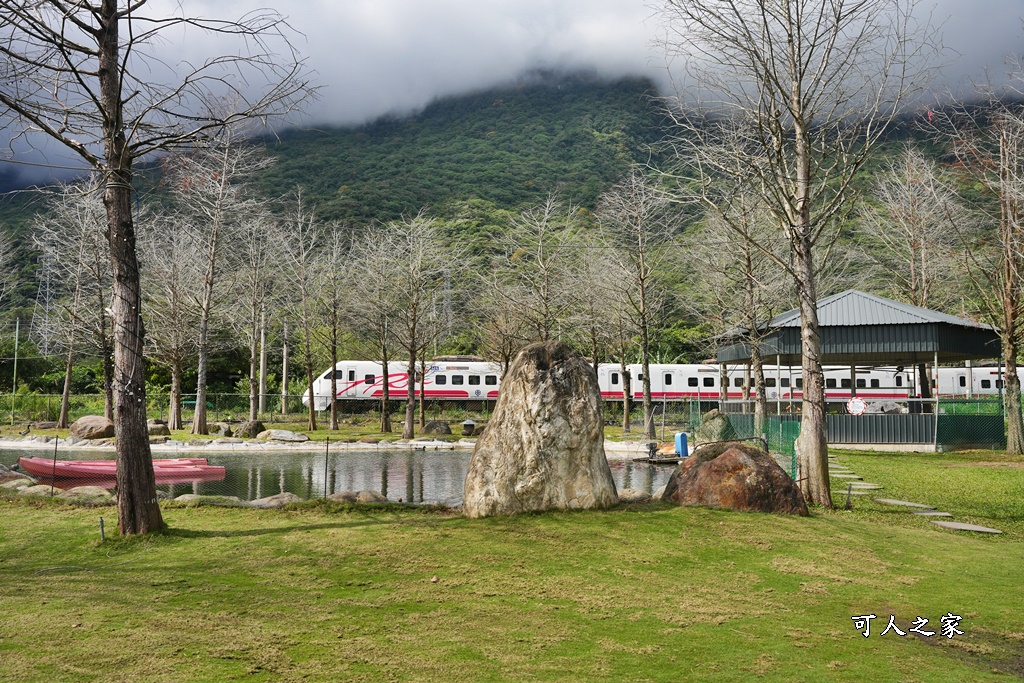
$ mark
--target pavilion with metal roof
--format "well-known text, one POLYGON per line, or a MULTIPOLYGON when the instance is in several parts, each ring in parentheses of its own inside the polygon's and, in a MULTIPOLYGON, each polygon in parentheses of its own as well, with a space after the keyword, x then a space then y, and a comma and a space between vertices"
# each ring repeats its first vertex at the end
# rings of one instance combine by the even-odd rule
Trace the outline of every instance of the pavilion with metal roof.
MULTIPOLYGON (((818 301, 819 329, 822 341, 822 364, 860 366, 938 364, 1001 358, 999 331, 991 326, 855 290, 847 290, 818 301)), ((935 404, 926 413, 855 415, 830 413, 827 417, 830 445, 874 445, 878 447, 906 446, 912 449, 928 445, 940 451, 943 447, 971 445, 1000 448, 1005 446, 1001 400, 996 415, 989 404, 989 414, 973 414, 969 422, 960 418, 951 404, 946 411, 939 404, 936 392, 935 404)), ((801 363, 800 309, 792 309, 757 327, 761 354, 766 363, 799 367, 801 363)), ((717 361, 724 365, 750 362, 750 330, 737 329, 719 338, 717 361)))
MULTIPOLYGON (((824 364, 891 364, 944 363, 999 358, 1001 350, 998 331, 989 325, 906 304, 856 290, 847 290, 818 301, 818 312, 824 364)), ((782 364, 798 366, 801 362, 800 327, 800 309, 793 309, 777 316, 763 325, 760 331, 762 357, 778 359, 782 364)), ((720 339, 717 356, 718 363, 744 362, 750 359, 749 330, 737 330, 720 339)))

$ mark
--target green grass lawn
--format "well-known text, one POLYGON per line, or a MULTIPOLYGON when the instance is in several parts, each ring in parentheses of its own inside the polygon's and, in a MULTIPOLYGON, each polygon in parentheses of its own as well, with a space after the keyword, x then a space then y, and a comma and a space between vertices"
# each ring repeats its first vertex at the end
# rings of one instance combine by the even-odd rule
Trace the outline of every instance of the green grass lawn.
POLYGON ((840 454, 840 462, 886 487, 884 494, 939 505, 959 518, 1005 529, 998 538, 946 531, 910 514, 856 499, 853 511, 819 511, 805 518, 650 505, 599 512, 552 513, 471 521, 450 512, 387 506, 349 507, 315 503, 284 511, 166 506, 167 532, 140 539, 99 539, 98 517, 115 527, 115 510, 0 498, 0 681, 224 681, 228 680, 401 681, 997 681, 1017 679, 1024 668, 1024 597, 1020 588, 1024 555, 1020 468, 973 466, 995 454, 916 456, 840 454), (956 637, 879 635, 892 615, 905 632, 918 615, 936 632, 947 611, 963 617, 956 637), (850 617, 876 613, 869 638, 863 637, 850 617))

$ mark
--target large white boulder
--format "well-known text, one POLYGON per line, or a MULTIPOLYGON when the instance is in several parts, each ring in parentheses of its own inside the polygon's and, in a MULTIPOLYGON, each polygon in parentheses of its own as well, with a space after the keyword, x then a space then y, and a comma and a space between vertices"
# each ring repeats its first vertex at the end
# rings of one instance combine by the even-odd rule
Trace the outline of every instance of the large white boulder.
POLYGON ((500 394, 486 431, 475 446, 464 488, 464 514, 471 518, 554 509, 608 508, 617 502, 617 494, 603 448, 603 407, 596 376, 591 366, 560 341, 532 344, 521 351, 503 378, 500 394))

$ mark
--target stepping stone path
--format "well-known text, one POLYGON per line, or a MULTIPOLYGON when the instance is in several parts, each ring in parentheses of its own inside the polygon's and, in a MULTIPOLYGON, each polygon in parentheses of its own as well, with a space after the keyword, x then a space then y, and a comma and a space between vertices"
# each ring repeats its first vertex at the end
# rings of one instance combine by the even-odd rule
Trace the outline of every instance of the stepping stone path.
POLYGON ((886 498, 879 499, 875 498, 874 502, 887 505, 899 506, 915 508, 923 510, 935 510, 935 507, 913 502, 891 499, 884 499, 886 498))
MULTIPOLYGON (((836 491, 837 495, 869 495, 871 491, 882 490, 882 486, 876 484, 859 481, 861 477, 854 475, 849 469, 840 465, 830 456, 829 461, 829 468, 830 477, 842 480, 846 490, 836 491)), ((937 511, 935 507, 919 503, 894 499, 875 498, 874 502, 882 504, 910 508, 913 514, 925 517, 933 517, 952 518, 951 514, 947 512, 937 511)), ((1001 530, 976 525, 947 521, 931 520, 934 525, 953 530, 970 531, 979 533, 1002 534, 1001 530)))
POLYGON ((996 529, 986 527, 963 523, 940 521, 932 521, 933 524, 946 528, 954 530, 972 531, 981 533, 1000 534, 1003 532, 996 529))

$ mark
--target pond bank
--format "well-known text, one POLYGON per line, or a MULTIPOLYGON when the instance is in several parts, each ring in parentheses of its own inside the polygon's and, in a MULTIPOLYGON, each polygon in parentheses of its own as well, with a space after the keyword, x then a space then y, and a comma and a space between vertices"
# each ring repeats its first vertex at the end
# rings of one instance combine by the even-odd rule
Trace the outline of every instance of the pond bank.
MULTIPOLYGON (((270 441, 254 439, 210 439, 196 438, 189 441, 168 440, 163 443, 151 443, 151 450, 155 457, 163 457, 168 454, 204 452, 242 452, 246 453, 304 451, 325 452, 329 446, 327 441, 307 441, 299 443, 270 441)), ((476 443, 475 439, 464 438, 457 441, 444 441, 420 437, 413 440, 380 440, 376 443, 352 441, 329 441, 330 451, 357 450, 410 450, 415 451, 472 450, 476 443)), ((86 452, 114 452, 113 440, 103 439, 92 442, 43 436, 14 437, 0 435, 0 449, 15 449, 51 451, 56 447, 60 453, 70 450, 86 452)), ((619 460, 648 455, 647 442, 619 442, 605 440, 605 456, 610 460, 619 460)))

